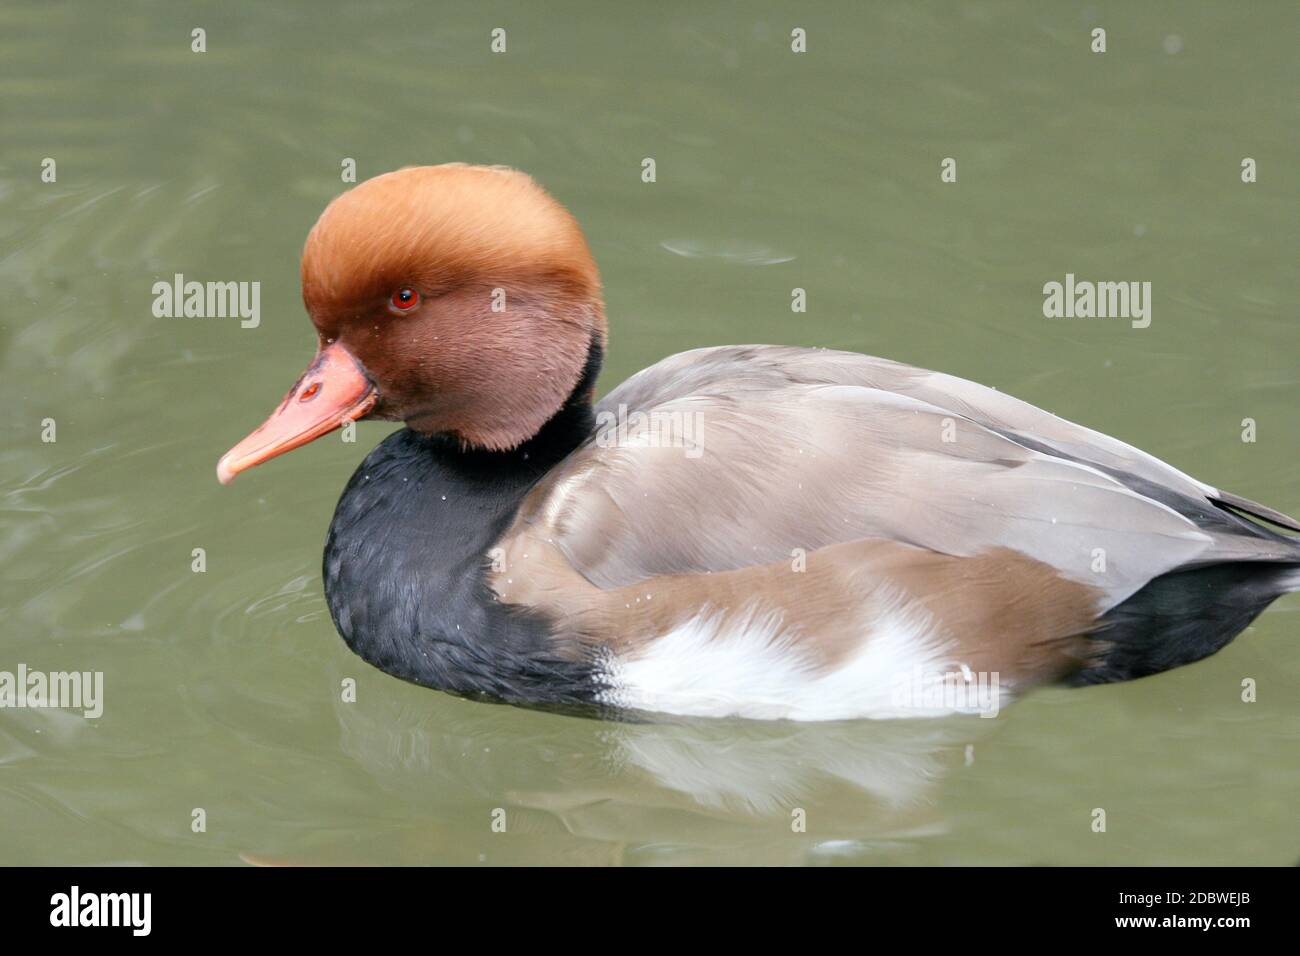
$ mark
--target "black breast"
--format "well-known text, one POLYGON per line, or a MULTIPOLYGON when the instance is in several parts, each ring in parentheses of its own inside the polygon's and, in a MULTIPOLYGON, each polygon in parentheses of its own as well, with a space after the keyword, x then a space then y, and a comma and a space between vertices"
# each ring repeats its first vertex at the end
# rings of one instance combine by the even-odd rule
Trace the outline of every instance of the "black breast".
POLYGON ((533 443, 509 453, 463 452, 454 440, 402 430, 391 435, 362 462, 343 492, 330 528, 324 555, 325 594, 337 629, 352 650, 374 666, 403 679, 454 693, 543 706, 590 705, 598 688, 591 660, 559 654, 548 622, 536 613, 497 602, 486 582, 490 550, 509 525, 524 495, 565 451, 533 443))

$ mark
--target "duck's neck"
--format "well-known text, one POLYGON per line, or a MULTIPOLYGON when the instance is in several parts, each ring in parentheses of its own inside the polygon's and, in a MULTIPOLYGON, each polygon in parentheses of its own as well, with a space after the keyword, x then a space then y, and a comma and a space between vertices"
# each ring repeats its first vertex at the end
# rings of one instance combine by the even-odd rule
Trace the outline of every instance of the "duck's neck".
POLYGON ((325 548, 323 575, 327 600, 337 629, 354 652, 386 672, 413 682, 466 695, 486 695, 511 701, 564 706, 589 704, 595 691, 590 661, 559 652, 546 619, 497 602, 486 581, 491 549, 509 526, 522 499, 536 481, 591 435, 594 425, 590 394, 601 362, 600 346, 592 343, 584 375, 560 411, 529 441, 506 453, 466 450, 450 436, 425 436, 406 428, 394 433, 371 452, 352 477, 338 503, 325 548))
POLYGON ((578 382, 556 414, 551 417, 534 436, 515 448, 504 452, 461 450, 463 457, 480 460, 485 466, 498 471, 514 471, 521 477, 531 476, 529 483, 546 472, 590 437, 595 427, 595 416, 592 406, 592 397, 603 359, 603 346, 593 338, 589 345, 585 364, 578 382))

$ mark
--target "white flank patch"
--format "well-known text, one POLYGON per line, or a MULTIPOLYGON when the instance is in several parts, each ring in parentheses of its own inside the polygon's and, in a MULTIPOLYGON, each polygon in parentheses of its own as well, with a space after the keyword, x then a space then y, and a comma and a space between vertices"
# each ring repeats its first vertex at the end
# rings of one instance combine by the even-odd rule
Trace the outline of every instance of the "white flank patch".
MULTIPOLYGON (((926 705, 917 694, 910 700, 900 700, 899 685, 920 674, 969 673, 969 668, 948 656, 927 614, 897 601, 865 624, 862 646, 833 669, 826 672, 784 627, 781 614, 753 609, 734 617, 724 629, 722 612, 705 610, 681 626, 646 645, 637 655, 611 659, 603 676, 610 686, 601 696, 602 702, 620 707, 690 716, 817 721, 862 718, 908 718, 978 711, 974 706, 926 705)), ((1006 700, 1008 686, 994 693, 993 712, 1006 700)))

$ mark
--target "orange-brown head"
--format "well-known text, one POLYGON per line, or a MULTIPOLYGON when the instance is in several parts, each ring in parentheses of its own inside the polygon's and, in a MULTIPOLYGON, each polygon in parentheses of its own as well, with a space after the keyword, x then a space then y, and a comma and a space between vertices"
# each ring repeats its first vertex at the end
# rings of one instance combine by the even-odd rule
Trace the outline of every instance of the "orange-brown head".
POLYGON ((218 477, 225 484, 241 471, 331 431, 350 419, 370 417, 404 421, 419 432, 451 434, 468 446, 494 450, 510 449, 532 437, 561 407, 582 377, 592 343, 604 347, 605 324, 598 272, 580 228, 572 216, 526 174, 506 168, 451 164, 403 169, 372 178, 332 201, 308 235, 302 259, 303 300, 321 342, 316 358, 269 420, 226 454, 218 465, 218 477))

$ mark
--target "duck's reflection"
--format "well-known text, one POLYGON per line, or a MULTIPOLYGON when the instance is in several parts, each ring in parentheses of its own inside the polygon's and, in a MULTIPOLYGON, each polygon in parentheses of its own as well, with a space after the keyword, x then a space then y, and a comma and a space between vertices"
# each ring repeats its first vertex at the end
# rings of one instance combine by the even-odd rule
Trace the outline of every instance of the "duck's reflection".
POLYGON ((342 750, 364 768, 381 788, 420 809, 401 851, 404 862, 805 863, 839 858, 864 859, 881 846, 945 831, 937 787, 945 775, 971 761, 976 740, 987 735, 998 721, 964 717, 939 720, 818 723, 776 723, 708 720, 621 724, 547 715, 451 699, 423 692, 337 705, 342 750), (490 813, 499 807, 513 840, 492 837, 490 813))

